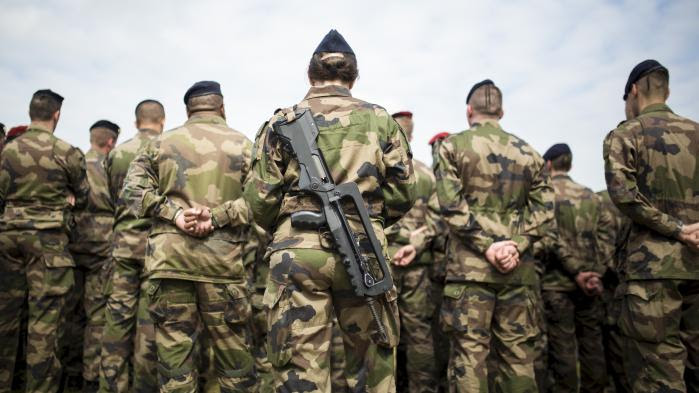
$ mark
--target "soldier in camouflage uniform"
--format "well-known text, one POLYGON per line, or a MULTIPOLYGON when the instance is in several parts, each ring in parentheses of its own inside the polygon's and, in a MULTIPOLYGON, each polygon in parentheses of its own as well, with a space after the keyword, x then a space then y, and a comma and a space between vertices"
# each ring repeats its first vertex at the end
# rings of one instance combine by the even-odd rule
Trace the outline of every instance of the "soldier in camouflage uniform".
POLYGON ((119 126, 107 120, 101 120, 90 126, 90 137, 91 147, 85 155, 90 192, 86 208, 75 213, 76 228, 76 241, 70 244, 70 250, 76 263, 75 276, 75 285, 68 302, 67 319, 67 326, 72 326, 68 339, 68 353, 78 351, 76 365, 81 367, 77 370, 72 370, 70 363, 66 364, 66 371, 69 379, 77 376, 80 383, 84 379, 84 391, 91 392, 96 391, 98 386, 100 342, 104 320, 105 300, 103 288, 107 281, 108 263, 110 257, 112 234, 114 219, 114 207, 109 194, 108 183, 104 165, 107 155, 114 147, 120 131, 119 126))
MULTIPOLYGON (((430 274, 433 257, 431 250, 431 242, 435 235, 434 228, 428 224, 429 209, 427 204, 434 193, 434 176, 430 167, 413 158, 414 169, 417 182, 417 199, 411 210, 398 222, 385 230, 389 252, 393 263, 392 270, 394 283, 398 292, 398 304, 401 321, 401 337, 398 349, 398 370, 405 373, 409 392, 436 392, 437 387, 433 339, 431 322, 434 310, 434 302, 432 298, 430 274)), ((397 112, 392 116, 404 131, 409 142, 412 140, 413 128, 412 112, 397 112)))
POLYGON ((605 318, 603 324, 603 335, 607 372, 614 387, 615 393, 630 393, 631 389, 623 368, 623 341, 617 325, 621 303, 621 299, 617 292, 623 292, 623 288, 619 291, 620 283, 618 268, 625 257, 626 244, 631 226, 631 220, 620 212, 610 199, 608 192, 604 190, 597 193, 602 199, 603 208, 607 210, 612 218, 612 228, 614 251, 613 257, 610 261, 607 271, 602 279, 604 288, 602 296, 605 307, 605 318))
POLYGON ((5 143, 6 135, 5 125, 2 123, 0 123, 0 155, 2 151, 5 143))
POLYGON ((571 257, 563 261, 554 255, 545 257, 545 271, 542 281, 542 295, 544 302, 547 328, 548 362, 554 383, 548 388, 552 392, 602 392, 607 384, 602 332, 603 306, 600 296, 602 288, 600 279, 606 270, 606 263, 612 254, 612 217, 603 207, 601 199, 591 190, 573 181, 568 175, 572 162, 572 154, 567 144, 555 144, 543 156, 552 177, 552 183, 556 196, 555 204, 558 248, 565 248, 571 257), (580 365, 580 377, 578 377, 578 361, 580 365))
POLYGON ((626 257, 620 269, 625 285, 618 326, 625 337, 624 367, 634 392, 699 392, 699 231, 699 170, 696 161, 699 154, 699 124, 674 113, 665 103, 669 95, 669 71, 655 60, 646 60, 633 68, 626 85, 624 98, 634 117, 609 133, 604 142, 605 173, 608 191, 613 202, 633 223, 627 244, 626 257))
POLYGON ((73 220, 71 212, 73 205, 80 210, 86 206, 89 189, 86 173, 84 155, 80 150, 55 137, 53 133, 58 122, 63 97, 49 90, 39 90, 33 95, 29 110, 31 124, 25 133, 5 146, 0 163, 0 278, 0 389, 1 393, 10 390, 18 339, 23 300, 28 299, 27 392, 53 392, 59 390, 62 368, 58 355, 59 339, 66 299, 74 283, 74 261, 67 248, 73 220))
MULTIPOLYGON (((346 359, 346 376, 351 391, 395 392, 395 352, 399 331, 395 289, 376 299, 380 314, 387 332, 387 340, 376 339, 375 326, 364 298, 354 295, 346 270, 333 246, 331 234, 325 228, 307 230, 291 226, 290 214, 299 211, 320 211, 319 203, 311 196, 300 193, 297 185, 299 174, 298 164, 283 148, 271 126, 292 110, 282 110, 261 127, 256 139, 252 175, 245 188, 245 196, 251 205, 256 223, 274 233, 269 251, 270 273, 264 303, 270 309, 268 319, 268 356, 274 368, 276 387, 278 392, 327 392, 330 388, 330 349, 334 313, 342 330, 346 359)), ((313 54, 307 71, 311 85, 308 95, 292 109, 310 108, 319 129, 318 144, 336 184, 355 182, 363 196, 373 223, 373 227, 384 248, 386 244, 382 226, 396 222, 413 205, 415 181, 408 142, 400 128, 383 108, 352 97, 350 91, 357 76, 356 57, 338 31, 332 30, 324 39, 313 54)), ((345 209, 352 229, 361 233, 356 215, 345 209)))
POLYGON ((103 333, 100 366, 100 391, 105 392, 151 392, 157 389, 157 363, 155 345, 155 332, 150 315, 141 277, 143 273, 145 254, 145 246, 150 225, 150 219, 140 219, 128 203, 118 198, 130 164, 146 145, 162 133, 165 122, 165 113, 162 104, 154 100, 148 99, 139 103, 135 108, 136 125, 138 132, 133 138, 116 147, 109 155, 105 164, 108 180, 110 197, 115 208, 115 220, 110 279, 105 288, 107 296, 105 318, 106 322, 103 333), (133 382, 129 382, 129 364, 133 354, 133 382))
POLYGON ((441 143, 435 169, 438 196, 442 214, 450 229, 449 255, 441 317, 452 343, 448 377, 451 392, 537 392, 533 365, 535 353, 534 345, 540 330, 537 325, 535 291, 538 278, 530 251, 531 245, 538 240, 553 216, 553 193, 545 172, 543 159, 525 142, 501 128, 498 121, 502 116, 502 93, 491 81, 485 80, 473 86, 467 97, 467 115, 471 129, 451 136, 441 143), (487 358, 491 352, 496 366, 489 380, 487 358))
POLYGON ((255 391, 256 385, 254 360, 250 352, 249 319, 251 315, 243 258, 244 245, 249 234, 249 209, 242 197, 243 182, 250 170, 252 144, 245 136, 227 126, 222 94, 218 83, 206 81, 194 84, 184 96, 189 119, 184 125, 165 133, 148 145, 132 163, 119 198, 132 206, 140 218, 153 217, 146 248, 145 271, 148 281, 149 310, 155 324, 159 385, 161 392, 196 392, 199 384, 194 352, 200 333, 205 333, 214 353, 217 382, 222 393, 255 391))

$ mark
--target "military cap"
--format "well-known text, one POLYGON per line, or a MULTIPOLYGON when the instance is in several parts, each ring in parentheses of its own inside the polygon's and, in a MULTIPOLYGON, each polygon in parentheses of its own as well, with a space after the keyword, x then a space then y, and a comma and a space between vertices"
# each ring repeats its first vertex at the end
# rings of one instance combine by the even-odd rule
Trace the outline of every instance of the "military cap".
POLYGON ((336 30, 332 28, 326 35, 315 50, 313 54, 322 53, 346 53, 355 55, 353 51, 349 45, 340 33, 336 30))
POLYGON ((184 103, 187 104, 190 98, 207 95, 214 94, 223 97, 219 83, 214 81, 201 81, 197 82, 188 89, 184 96, 184 103))
POLYGON ((47 96, 52 98, 56 100, 60 103, 62 103, 64 99, 62 96, 56 93, 49 89, 40 89, 42 90, 38 90, 34 93, 33 97, 42 96, 47 96))
POLYGON ((443 140, 447 138, 450 134, 449 132, 439 132, 430 139, 428 143, 429 145, 433 145, 435 142, 443 140))
POLYGON ((623 98, 624 102, 626 100, 631 90, 632 85, 638 81, 642 77, 654 71, 663 70, 664 72, 669 74, 669 70, 657 61, 652 59, 648 59, 643 61, 635 66, 632 70, 628 78, 625 88, 623 98))
POLYGON ((16 126, 12 128, 8 131, 7 136, 8 141, 13 139, 23 134, 28 129, 28 125, 19 125, 21 126, 16 126))
POLYGON ((546 161, 550 161, 562 155, 567 154, 572 154, 572 153, 568 145, 564 143, 559 143, 552 146, 544 153, 543 158, 546 161))
POLYGON ((91 131, 96 128, 105 128, 112 131, 118 136, 120 132, 120 129, 118 125, 114 123, 107 120, 100 120, 96 122, 90 127, 90 131, 91 131))
POLYGON ((482 81, 475 84, 470 90, 467 96, 466 101, 466 105, 469 102, 471 97, 476 90, 481 87, 487 85, 494 85, 493 81, 489 79, 486 79, 482 81))
POLYGON ((394 113, 393 112, 392 116, 394 119, 402 117, 405 117, 412 118, 413 116, 412 112, 408 111, 402 111, 394 113))

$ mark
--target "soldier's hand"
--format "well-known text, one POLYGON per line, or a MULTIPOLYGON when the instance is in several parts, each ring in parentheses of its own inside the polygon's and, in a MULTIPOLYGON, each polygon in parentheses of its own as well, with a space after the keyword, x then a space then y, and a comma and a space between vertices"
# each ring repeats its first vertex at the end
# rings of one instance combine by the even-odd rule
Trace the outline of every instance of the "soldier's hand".
POLYGON ((694 224, 684 225, 679 235, 679 240, 689 246, 691 250, 695 252, 699 252, 699 223, 692 223, 694 224))
POLYGON ((486 251, 485 256, 489 263, 490 263, 499 271, 504 274, 508 273, 518 266, 519 262, 519 254, 516 247, 516 243, 510 240, 494 242, 486 251))
POLYGON ((66 198, 68 204, 72 206, 75 206, 76 200, 74 194, 70 193, 66 198))
POLYGON ((576 275, 575 281, 579 288, 588 296, 593 296, 601 294, 602 290, 601 277, 598 272, 585 271, 587 272, 581 272, 576 275))
POLYGON ((406 266, 410 264, 416 256, 416 248, 412 245, 406 245, 397 250, 393 257, 393 264, 399 266, 406 266))
POLYGON ((200 237, 205 236, 212 232, 214 228, 213 227, 211 217, 211 211, 207 208, 195 208, 185 209, 178 219, 182 221, 182 226, 178 223, 176 223, 178 227, 185 232, 193 236, 200 237))

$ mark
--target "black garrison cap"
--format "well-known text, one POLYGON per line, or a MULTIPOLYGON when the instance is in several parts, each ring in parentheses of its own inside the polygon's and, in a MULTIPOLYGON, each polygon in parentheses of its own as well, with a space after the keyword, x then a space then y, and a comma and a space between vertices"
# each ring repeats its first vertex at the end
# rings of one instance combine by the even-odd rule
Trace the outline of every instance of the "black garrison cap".
POLYGON ((338 53, 346 53, 355 55, 353 51, 349 45, 340 33, 336 30, 332 29, 326 35, 315 50, 314 54, 327 52, 338 53))
POLYGON ((38 90, 34 93, 33 97, 42 96, 47 96, 57 100, 61 105, 64 99, 65 98, 49 89, 41 89, 43 90, 38 90))
POLYGON ((481 87, 487 85, 494 85, 493 81, 489 79, 486 79, 482 81, 475 84, 470 90, 467 96, 466 101, 466 105, 469 102, 471 97, 476 90, 481 87))
POLYGON ((543 158, 546 162, 554 159, 562 155, 567 154, 572 154, 572 153, 568 145, 564 143, 559 143, 552 146, 544 153, 543 158))
POLYGON ((96 122, 90 127, 90 131, 96 128, 105 128, 110 130, 117 134, 117 136, 119 135, 120 131, 120 127, 116 124, 107 120, 100 120, 96 122))
POLYGON ((220 83, 213 81, 200 81, 191 86, 187 91, 184 96, 184 103, 187 104, 190 98, 207 95, 214 94, 218 95, 223 97, 220 87, 220 83))
POLYGON ((657 61, 652 59, 648 59, 643 61, 634 67, 631 72, 628 78, 625 88, 623 98, 624 102, 626 100, 633 84, 637 82, 641 78, 646 75, 654 71, 661 70, 669 74, 669 72, 666 67, 665 67, 657 61))

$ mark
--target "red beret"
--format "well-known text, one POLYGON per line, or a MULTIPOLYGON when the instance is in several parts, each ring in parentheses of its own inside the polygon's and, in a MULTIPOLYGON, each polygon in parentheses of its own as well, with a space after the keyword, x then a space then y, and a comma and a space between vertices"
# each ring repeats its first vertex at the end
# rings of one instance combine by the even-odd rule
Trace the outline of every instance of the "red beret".
POLYGON ((448 137, 451 134, 448 132, 440 132, 432 137, 429 141, 428 143, 432 146, 435 142, 440 141, 448 137))
POLYGON ((408 111, 402 111, 392 114, 392 116, 395 119, 401 117, 407 117, 412 118, 413 116, 412 112, 408 111))
POLYGON ((7 134, 7 138, 14 138, 24 133, 28 129, 28 125, 22 125, 11 128, 7 134))

